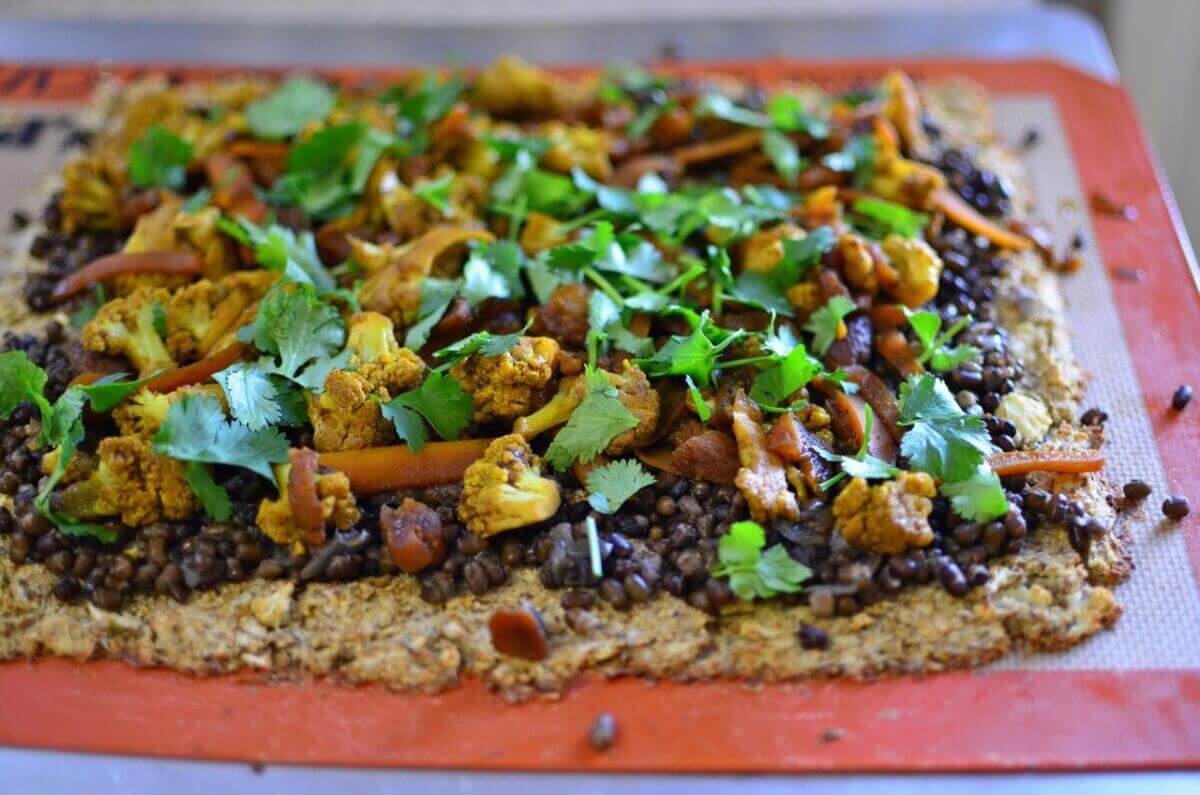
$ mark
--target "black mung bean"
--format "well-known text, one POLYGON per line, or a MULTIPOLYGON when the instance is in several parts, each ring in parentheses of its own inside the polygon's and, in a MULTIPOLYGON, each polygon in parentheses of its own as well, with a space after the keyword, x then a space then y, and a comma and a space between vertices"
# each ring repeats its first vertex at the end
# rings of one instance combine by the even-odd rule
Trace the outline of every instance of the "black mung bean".
POLYGON ((802 648, 812 650, 820 650, 828 648, 830 641, 828 634, 824 629, 811 625, 806 624, 801 626, 798 632, 799 640, 802 648))
POLYGON ((1171 402, 1171 407, 1176 411, 1182 411, 1188 406, 1193 396, 1193 388, 1188 384, 1181 384, 1173 394, 1171 402))
POLYGON ((1140 501, 1149 496, 1152 490, 1151 485, 1140 479, 1134 479, 1124 484, 1123 488, 1123 492, 1126 499, 1132 501, 1140 501))
POLYGON ((1182 520, 1190 513, 1190 504, 1187 498, 1180 495, 1172 495, 1163 502, 1162 509, 1163 514, 1169 519, 1176 521, 1182 520))
POLYGON ((614 716, 609 713, 600 713, 593 721, 588 730, 588 743, 594 750, 601 751, 605 750, 613 745, 617 737, 617 724, 614 716))

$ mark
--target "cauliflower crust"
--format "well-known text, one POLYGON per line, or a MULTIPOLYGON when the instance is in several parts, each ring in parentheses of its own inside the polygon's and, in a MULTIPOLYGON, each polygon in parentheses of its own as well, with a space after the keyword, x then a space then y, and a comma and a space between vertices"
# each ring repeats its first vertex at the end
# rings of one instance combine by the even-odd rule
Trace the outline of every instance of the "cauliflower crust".
POLYGON ((476 422, 487 422, 502 419, 514 419, 532 411, 540 401, 542 391, 550 382, 554 374, 559 345, 554 339, 546 337, 522 337, 514 347, 498 356, 486 357, 474 354, 455 364, 450 372, 473 397, 475 406, 473 418, 476 422))
POLYGON ((557 513, 561 500, 558 482, 540 476, 540 462, 524 438, 516 433, 495 439, 486 449, 483 456, 468 467, 464 475, 464 489, 457 511, 459 517, 474 534, 486 537, 549 519, 557 513))
POLYGON ((933 533, 928 521, 936 491, 933 479, 924 472, 901 472, 893 480, 874 485, 860 478, 853 478, 843 489, 834 501, 833 508, 836 529, 851 544, 861 549, 880 554, 898 554, 910 548, 927 546, 933 541, 933 533))
POLYGON ((131 526, 140 526, 164 519, 181 520, 193 514, 197 507, 197 499, 184 478, 184 463, 155 454, 147 440, 130 436, 118 436, 102 440, 97 448, 100 461, 97 476, 101 484, 100 497, 119 514, 122 522, 131 526))

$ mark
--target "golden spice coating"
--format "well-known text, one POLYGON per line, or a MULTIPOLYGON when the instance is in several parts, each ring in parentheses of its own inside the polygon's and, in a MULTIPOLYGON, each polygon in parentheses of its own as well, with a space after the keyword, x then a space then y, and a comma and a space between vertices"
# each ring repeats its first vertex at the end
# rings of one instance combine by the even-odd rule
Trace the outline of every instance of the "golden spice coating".
POLYGON ((740 246, 740 265, 743 270, 764 274, 770 273, 783 260, 785 251, 783 241, 787 239, 800 240, 806 237, 806 232, 793 224, 786 223, 753 233, 740 246))
POLYGON ((308 415, 314 429, 312 446, 320 452, 363 449, 394 443, 396 438, 392 423, 383 417, 379 403, 371 396, 378 395, 382 400, 391 399, 375 392, 371 383, 358 372, 334 370, 326 378, 323 392, 319 395, 307 394, 308 415))
POLYGON ((103 156, 86 155, 73 160, 64 167, 63 173, 64 183, 60 205, 63 216, 63 228, 69 233, 85 230, 115 230, 122 226, 122 204, 121 195, 125 182, 124 176, 115 165, 103 156))
POLYGON ((526 253, 532 256, 543 250, 567 243, 569 239, 561 230, 561 223, 552 216, 538 212, 530 212, 527 216, 520 235, 520 245, 526 253))
POLYGON ((486 537, 549 519, 555 515, 562 501, 557 481, 541 476, 540 460, 534 455, 528 443, 517 433, 495 439, 486 449, 483 456, 468 467, 464 475, 462 496, 457 511, 459 517, 474 534, 486 537))
POLYGON ((542 165, 551 170, 569 174, 576 166, 595 179, 605 181, 612 177, 613 168, 609 155, 612 142, 610 133, 580 124, 569 124, 559 121, 551 121, 539 126, 538 133, 550 142, 550 147, 541 160, 542 165))
POLYGON ((175 359, 181 362, 193 361, 213 352, 226 335, 240 327, 243 317, 278 279, 278 274, 272 271, 261 269, 237 272, 217 279, 202 279, 174 292, 166 306, 167 335, 167 348, 175 359))
POLYGON ((554 75, 517 57, 504 55, 491 65, 477 72, 472 92, 473 102, 486 112, 503 117, 531 116, 536 117, 557 116, 571 110, 581 108, 590 101, 594 93, 592 86, 585 82, 568 80, 554 75))
POLYGON ((911 308, 916 308, 936 297, 943 264, 936 252, 923 240, 890 234, 882 242, 884 252, 898 275, 898 281, 889 291, 900 302, 911 308))
MULTIPOLYGON (((306 543, 306 533, 295 524, 288 496, 288 479, 292 464, 278 464, 274 468, 279 487, 279 496, 274 500, 265 498, 261 501, 256 516, 257 525, 271 540, 279 544, 292 546, 306 543)), ((316 487, 322 521, 340 530, 348 530, 357 523, 361 515, 351 490, 348 477, 343 472, 331 472, 316 475, 316 487)))
POLYGON ((398 394, 416 388, 420 383, 427 368, 422 359, 412 350, 401 347, 395 337, 392 320, 384 314, 369 311, 356 313, 347 322, 347 348, 352 351, 350 366, 357 368, 355 372, 367 383, 369 391, 386 401, 398 394))
POLYGON ((875 264, 869 243, 853 233, 846 233, 839 237, 835 245, 834 252, 841 274, 849 286, 868 293, 874 293, 879 285, 875 272, 875 264))
POLYGON ((489 357, 474 354, 455 364, 450 372, 473 397, 475 406, 473 418, 477 423, 503 419, 514 419, 530 412, 539 404, 542 392, 554 376, 559 345, 553 338, 523 336, 513 348, 497 356, 489 357))
POLYGON ((149 287, 140 287, 127 296, 114 299, 104 304, 82 330, 80 340, 84 348, 93 352, 126 357, 143 376, 161 369, 173 368, 176 364, 155 327, 155 305, 165 308, 169 304, 171 295, 167 290, 149 287))
POLYGON ((919 207, 928 207, 932 194, 947 185, 944 175, 933 166, 907 159, 899 155, 894 146, 881 144, 875 166, 875 171, 869 186, 872 193, 888 200, 919 207))
POLYGON ((72 484, 61 494, 61 509, 70 515, 84 519, 93 519, 117 515, 125 525, 138 526, 162 520, 180 520, 189 517, 197 508, 196 498, 184 477, 184 463, 155 453, 149 441, 135 436, 114 436, 102 440, 97 449, 97 467, 89 478, 72 484))
POLYGON ((167 394, 141 389, 112 409, 111 416, 122 435, 136 436, 149 440, 155 435, 166 416, 172 404, 182 396, 205 394, 218 400, 224 409, 228 409, 224 392, 217 384, 209 384, 183 387, 167 394))
POLYGON ((933 533, 928 521, 936 491, 933 479, 924 472, 901 472, 892 480, 873 485, 860 478, 852 478, 834 500, 833 509, 836 529, 849 543, 859 548, 880 554, 896 554, 914 547, 925 547, 933 541, 933 533))

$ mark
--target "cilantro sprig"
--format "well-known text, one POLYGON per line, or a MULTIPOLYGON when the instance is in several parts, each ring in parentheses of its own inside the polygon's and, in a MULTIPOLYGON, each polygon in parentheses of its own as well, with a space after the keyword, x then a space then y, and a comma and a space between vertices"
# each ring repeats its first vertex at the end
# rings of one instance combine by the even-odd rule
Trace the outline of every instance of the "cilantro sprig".
POLYGON ((130 180, 138 187, 160 187, 178 191, 184 186, 186 179, 186 170, 193 157, 193 146, 179 136, 156 124, 147 129, 143 136, 130 146, 127 159, 130 180))
POLYGON ((727 577, 731 588, 740 600, 769 599, 781 593, 794 593, 813 575, 810 568, 790 557, 783 545, 775 544, 765 550, 766 534, 761 525, 752 521, 739 521, 730 526, 730 530, 718 541, 718 561, 712 571, 714 576, 727 577))
POLYGON ((834 454, 818 447, 817 453, 828 462, 841 464, 841 471, 819 484, 821 489, 826 491, 847 477, 855 477, 869 480, 890 478, 901 471, 894 465, 870 454, 868 450, 873 426, 873 411, 868 403, 864 408, 864 428, 863 439, 859 448, 854 455, 834 454))
POLYGON ((434 369, 418 388, 400 394, 390 401, 381 404, 382 415, 392 422, 399 439, 407 443, 413 452, 420 452, 428 438, 423 420, 428 423, 442 439, 456 439, 470 421, 474 408, 473 398, 463 388, 458 380, 447 374, 434 369))
POLYGON ((922 347, 922 351, 917 357, 916 362, 926 364, 933 370, 940 372, 951 370, 965 362, 977 359, 981 354, 980 349, 970 344, 950 345, 950 341, 971 323, 972 318, 968 316, 962 317, 943 332, 941 332, 943 321, 940 315, 932 311, 912 312, 905 309, 905 314, 922 347))
POLYGON ((642 489, 652 485, 655 481, 654 476, 645 471, 639 462, 633 459, 614 460, 593 470, 587 475, 588 501, 595 510, 607 514, 613 514, 629 499, 642 489))
POLYGON ((275 358, 271 371, 312 391, 320 391, 328 372, 345 366, 349 357, 349 352, 341 352, 345 339, 345 329, 337 308, 321 299, 310 284, 297 283, 276 285, 263 297, 254 321, 238 331, 238 339, 244 342, 253 342, 257 349, 275 358))
POLYGON ((545 458, 557 471, 564 471, 576 461, 585 464, 596 458, 616 436, 637 426, 639 420, 619 399, 616 387, 612 385, 603 371, 588 364, 585 368, 585 397, 575 409, 567 422, 554 438, 547 450, 545 458))
POLYGON ((332 109, 336 100, 336 94, 327 84, 308 77, 301 76, 288 79, 272 93, 247 105, 245 109, 246 123, 255 137, 265 139, 282 139, 294 135, 311 122, 324 119, 332 109))
POLYGON ((838 332, 844 318, 856 309, 855 305, 850 299, 843 295, 833 295, 827 303, 812 313, 803 328, 813 334, 813 348, 818 354, 823 356, 838 337, 838 332))

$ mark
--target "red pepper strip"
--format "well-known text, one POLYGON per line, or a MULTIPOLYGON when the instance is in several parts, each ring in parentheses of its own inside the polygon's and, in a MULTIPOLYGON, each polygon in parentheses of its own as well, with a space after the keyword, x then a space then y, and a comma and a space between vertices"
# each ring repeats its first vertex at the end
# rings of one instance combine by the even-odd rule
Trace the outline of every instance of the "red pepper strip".
POLYGON ((1105 456, 1098 451, 1089 449, 1059 449, 1042 448, 997 453, 988 458, 988 464, 997 475, 1004 477, 1035 472, 1078 473, 1094 472, 1102 469, 1105 464, 1105 456))
POLYGON ((201 274, 204 263, 196 253, 191 251, 153 251, 136 253, 117 253, 99 258, 60 280, 51 293, 50 298, 56 302, 85 291, 94 284, 118 275, 132 273, 167 274, 201 274))
POLYGON ((427 443, 419 453, 414 453, 405 445, 320 453, 319 464, 345 473, 350 480, 352 491, 357 494, 371 494, 387 491, 442 485, 461 481, 468 466, 481 457, 492 438, 427 443))
POLYGON ((931 205, 952 221, 975 234, 981 235, 1002 248, 1022 251, 1030 249, 1033 245, 1032 241, 1026 237, 1001 227, 979 213, 952 190, 947 187, 933 193, 930 199, 931 205))
POLYGON ((152 392, 169 393, 181 387, 206 381, 214 374, 241 360, 246 350, 247 345, 236 343, 194 363, 169 371, 146 381, 145 388, 152 392))
POLYGON ((307 448, 289 450, 291 466, 288 475, 288 501, 294 523, 304 534, 306 543, 313 546, 322 544, 325 539, 324 525, 316 483, 318 463, 318 455, 314 450, 307 448))

